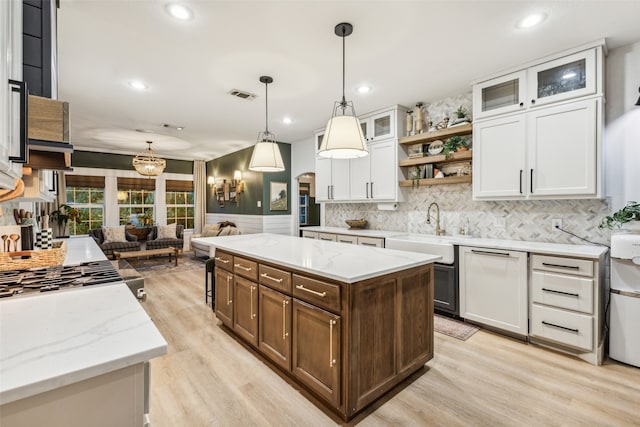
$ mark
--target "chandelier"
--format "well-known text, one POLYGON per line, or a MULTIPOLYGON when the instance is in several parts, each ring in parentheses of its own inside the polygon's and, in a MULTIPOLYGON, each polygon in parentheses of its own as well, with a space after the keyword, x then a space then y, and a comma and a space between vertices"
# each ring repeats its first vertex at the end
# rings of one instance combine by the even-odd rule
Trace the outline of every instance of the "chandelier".
POLYGON ((166 160, 160 158, 155 155, 151 148, 152 141, 145 141, 148 145, 147 150, 136 155, 132 162, 135 169, 139 174, 149 177, 160 175, 164 170, 166 166, 166 160))

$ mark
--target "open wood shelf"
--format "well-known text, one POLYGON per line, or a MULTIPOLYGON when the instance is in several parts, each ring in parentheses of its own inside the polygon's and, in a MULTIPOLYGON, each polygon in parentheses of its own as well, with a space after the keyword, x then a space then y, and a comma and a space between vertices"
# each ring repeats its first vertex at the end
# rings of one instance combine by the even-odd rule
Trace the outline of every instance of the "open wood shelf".
POLYGON ((399 144, 406 145, 412 145, 422 143, 426 143, 440 139, 448 138, 452 136, 460 135, 464 135, 472 133, 472 124, 469 123, 444 129, 401 138, 399 140, 399 144))
POLYGON ((445 163, 457 161, 472 160, 472 151, 461 151, 457 152, 451 153, 447 159, 444 154, 412 158, 399 161, 399 166, 412 166, 425 164, 440 163, 445 163))
POLYGON ((462 176, 453 176, 441 178, 437 178, 423 179, 417 180, 420 183, 416 186, 414 182, 415 180, 401 180, 399 183, 400 187, 422 187, 426 186, 435 185, 447 184, 466 183, 472 183, 472 175, 464 175, 462 176))

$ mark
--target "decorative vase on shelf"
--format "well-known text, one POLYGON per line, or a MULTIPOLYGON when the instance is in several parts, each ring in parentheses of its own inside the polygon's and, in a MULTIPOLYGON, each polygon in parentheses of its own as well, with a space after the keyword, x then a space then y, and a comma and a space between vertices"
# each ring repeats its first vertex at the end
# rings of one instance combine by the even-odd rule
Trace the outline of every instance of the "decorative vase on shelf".
POLYGON ((415 122, 415 134, 423 133, 424 129, 424 113, 422 109, 423 103, 418 103, 417 102, 416 107, 415 111, 416 113, 415 122))

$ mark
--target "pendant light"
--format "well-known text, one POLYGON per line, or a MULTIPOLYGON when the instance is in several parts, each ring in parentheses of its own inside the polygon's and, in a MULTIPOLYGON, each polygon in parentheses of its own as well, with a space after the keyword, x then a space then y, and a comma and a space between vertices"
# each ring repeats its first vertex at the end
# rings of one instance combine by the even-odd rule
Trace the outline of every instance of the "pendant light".
POLYGON ((322 157, 341 159, 347 159, 368 156, 368 152, 361 126, 354 109, 352 102, 347 102, 345 98, 345 38, 354 32, 351 24, 347 23, 341 23, 336 26, 334 31, 337 36, 342 37, 343 53, 342 97, 341 101, 335 103, 333 113, 327 124, 321 146, 318 155, 322 157))
POLYGON ((146 176, 149 178, 160 175, 164 170, 166 166, 166 161, 156 156, 151 148, 152 141, 145 141, 148 145, 147 150, 136 155, 132 162, 135 169, 139 174, 146 176))
POLYGON ((265 84, 265 131, 258 134, 257 142, 254 147, 249 167, 249 170, 260 172, 279 172, 285 170, 284 163, 277 143, 275 139, 275 135, 268 130, 268 93, 267 89, 269 84, 273 82, 272 78, 268 76, 261 76, 259 81, 265 84))

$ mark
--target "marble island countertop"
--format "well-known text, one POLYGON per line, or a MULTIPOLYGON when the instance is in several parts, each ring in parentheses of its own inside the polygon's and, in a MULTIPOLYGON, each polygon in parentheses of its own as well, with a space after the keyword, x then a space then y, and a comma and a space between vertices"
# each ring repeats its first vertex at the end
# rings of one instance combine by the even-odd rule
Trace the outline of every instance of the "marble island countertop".
POLYGON ((192 240, 217 248, 253 258, 337 280, 346 283, 352 283, 394 272, 438 261, 441 256, 378 248, 299 238, 291 236, 271 234, 247 234, 245 235, 198 238, 192 240))
MULTIPOLYGON (((167 343, 124 281, 106 284, 0 299, 0 405, 15 401, 152 359, 167 352, 167 343)), ((65 239, 68 246, 64 265, 78 264, 84 261, 97 261, 107 259, 93 240, 87 237, 65 239)))
POLYGON ((317 232, 321 232, 383 238, 388 239, 400 239, 404 238, 443 241, 462 246, 472 246, 508 250, 514 250, 544 254, 579 257, 597 259, 609 249, 604 246, 594 245, 568 244, 558 243, 514 240, 485 238, 460 235, 440 236, 379 230, 351 230, 346 228, 334 227, 306 227, 301 230, 308 230, 317 232))

